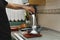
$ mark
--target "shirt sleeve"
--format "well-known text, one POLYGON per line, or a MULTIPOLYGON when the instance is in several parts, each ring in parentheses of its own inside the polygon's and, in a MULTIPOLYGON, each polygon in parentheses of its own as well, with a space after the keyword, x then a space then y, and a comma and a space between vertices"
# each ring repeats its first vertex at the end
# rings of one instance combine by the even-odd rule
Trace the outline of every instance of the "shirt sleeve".
POLYGON ((8 2, 4 0, 3 3, 5 7, 7 6, 8 2))

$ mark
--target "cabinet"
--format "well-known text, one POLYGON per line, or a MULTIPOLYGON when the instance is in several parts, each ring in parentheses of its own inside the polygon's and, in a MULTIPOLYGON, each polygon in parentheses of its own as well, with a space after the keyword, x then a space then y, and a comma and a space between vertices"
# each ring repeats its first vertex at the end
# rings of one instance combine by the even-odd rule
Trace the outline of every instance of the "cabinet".
POLYGON ((29 3, 32 5, 45 5, 46 4, 46 0, 29 0, 29 3))

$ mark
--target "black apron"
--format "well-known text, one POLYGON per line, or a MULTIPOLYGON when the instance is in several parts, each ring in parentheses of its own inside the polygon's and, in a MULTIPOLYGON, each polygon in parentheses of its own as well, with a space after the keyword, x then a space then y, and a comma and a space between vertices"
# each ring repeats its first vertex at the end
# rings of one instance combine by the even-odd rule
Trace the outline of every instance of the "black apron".
POLYGON ((11 33, 10 26, 6 13, 6 9, 5 9, 8 3, 4 0, 0 0, 0 40, 11 40, 11 33))

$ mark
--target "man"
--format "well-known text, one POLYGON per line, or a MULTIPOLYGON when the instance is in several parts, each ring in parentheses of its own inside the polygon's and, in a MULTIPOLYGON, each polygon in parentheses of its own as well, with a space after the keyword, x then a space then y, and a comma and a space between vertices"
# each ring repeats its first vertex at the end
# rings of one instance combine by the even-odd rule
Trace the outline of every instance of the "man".
POLYGON ((5 7, 6 8, 17 9, 21 9, 21 8, 26 10, 27 11, 31 13, 31 12, 35 12, 34 8, 33 7, 25 6, 25 5, 13 4, 9 3, 4 0, 0 0, 0 40, 11 40, 11 32, 10 27, 6 13, 5 7))

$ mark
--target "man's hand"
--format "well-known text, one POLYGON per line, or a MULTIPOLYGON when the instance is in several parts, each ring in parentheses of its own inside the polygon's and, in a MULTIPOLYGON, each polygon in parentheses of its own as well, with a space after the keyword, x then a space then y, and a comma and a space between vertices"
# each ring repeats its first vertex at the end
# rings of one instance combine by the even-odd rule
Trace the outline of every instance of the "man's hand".
POLYGON ((24 9, 30 13, 35 13, 35 9, 31 6, 23 6, 24 9))
POLYGON ((7 8, 16 9, 24 9, 29 12, 31 13, 35 13, 35 9, 31 6, 29 6, 18 4, 8 3, 7 7, 6 5, 7 8))

